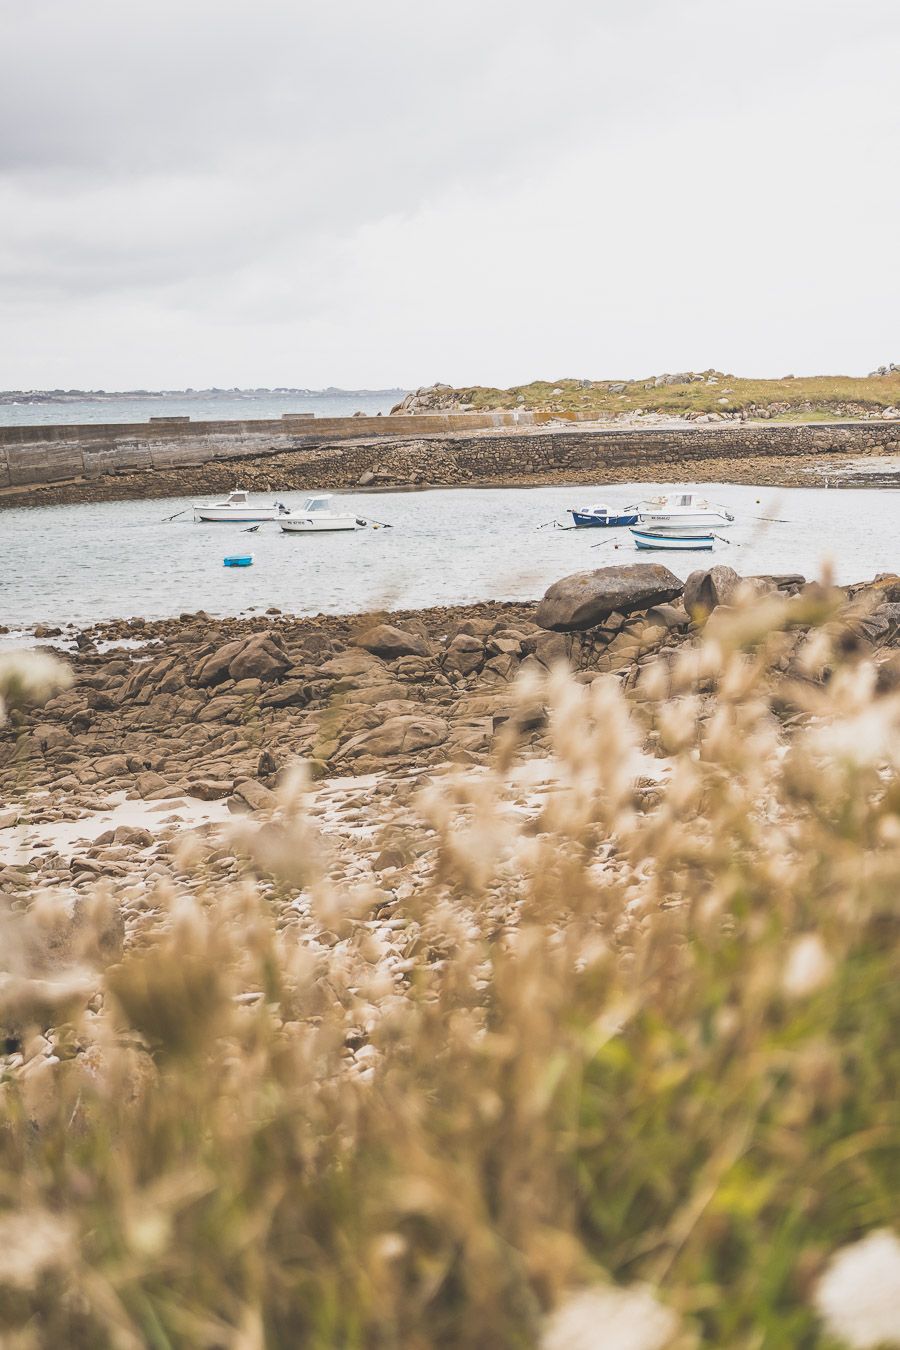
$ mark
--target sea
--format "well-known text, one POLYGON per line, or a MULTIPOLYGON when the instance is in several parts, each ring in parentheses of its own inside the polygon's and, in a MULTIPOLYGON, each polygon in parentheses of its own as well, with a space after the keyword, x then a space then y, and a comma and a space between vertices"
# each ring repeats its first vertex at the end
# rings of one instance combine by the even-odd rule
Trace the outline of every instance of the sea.
POLYGON ((289 412, 311 412, 320 417, 352 416, 357 411, 372 415, 388 413, 407 391, 398 388, 383 390, 278 390, 182 391, 170 393, 131 393, 51 398, 44 394, 31 396, 0 394, 0 425, 33 425, 146 422, 151 416, 190 416, 193 421, 276 419, 289 412))
MULTIPOLYGON (((861 581, 885 571, 900 571, 897 490, 880 489, 780 489, 700 484, 700 490, 735 514, 735 525, 718 530, 713 552, 638 554, 628 530, 567 529, 567 510, 601 498, 596 486, 446 489, 344 494, 337 500, 372 524, 356 532, 312 535, 284 534, 273 521, 248 534, 240 524, 194 524, 188 498, 15 508, 0 511, 0 553, 3 559, 0 623, 11 630, 0 639, 5 647, 22 644, 36 623, 75 629, 103 620, 136 616, 164 618, 202 610, 217 616, 259 613, 272 606, 294 615, 349 613, 539 598, 550 583, 569 573, 614 564, 659 560, 682 578, 695 569, 725 562, 741 574, 799 573, 810 579, 830 573, 839 584, 861 581), (225 568, 222 558, 238 551, 253 552, 253 566, 242 569, 225 568)), ((606 494, 609 504, 622 506, 672 486, 646 482, 618 486, 606 494)), ((287 504, 301 505, 303 494, 286 494, 287 504)))

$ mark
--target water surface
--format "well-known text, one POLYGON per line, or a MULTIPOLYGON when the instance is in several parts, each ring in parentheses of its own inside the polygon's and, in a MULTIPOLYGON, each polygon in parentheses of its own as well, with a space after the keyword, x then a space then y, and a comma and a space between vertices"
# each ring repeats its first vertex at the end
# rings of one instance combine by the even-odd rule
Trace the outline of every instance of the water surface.
POLYGON ((283 413, 312 412, 318 417, 349 417, 359 410, 369 415, 386 414, 404 396, 402 390, 364 391, 327 390, 291 393, 238 391, 218 394, 114 395, 101 398, 30 399, 25 394, 13 402, 0 402, 0 425, 113 424, 148 421, 149 417, 172 416, 189 416, 193 421, 248 420, 280 418, 283 413))
MULTIPOLYGON (((621 505, 666 487, 646 483, 601 491, 594 487, 456 489, 343 495, 351 509, 393 524, 393 528, 316 536, 284 535, 273 522, 248 535, 238 524, 193 524, 189 515, 165 524, 164 518, 190 505, 189 499, 50 506, 0 511, 0 555, 3 569, 0 622, 15 631, 39 623, 59 625, 133 616, 160 618, 203 609, 218 616, 276 607, 293 614, 360 612, 376 608, 416 608, 496 599, 523 600, 539 597, 550 583, 569 572, 616 562, 662 561, 682 578, 697 567, 726 562, 742 573, 797 572, 814 578, 829 561, 839 582, 859 581, 882 571, 900 571, 900 495, 888 490, 763 489, 718 484, 702 489, 735 513, 738 523, 722 533, 713 553, 638 554, 627 531, 537 529, 573 506, 604 498, 621 505), (253 551, 255 564, 246 570, 223 567, 225 553, 253 551)), ((287 494, 284 500, 299 505, 303 494, 287 494)))

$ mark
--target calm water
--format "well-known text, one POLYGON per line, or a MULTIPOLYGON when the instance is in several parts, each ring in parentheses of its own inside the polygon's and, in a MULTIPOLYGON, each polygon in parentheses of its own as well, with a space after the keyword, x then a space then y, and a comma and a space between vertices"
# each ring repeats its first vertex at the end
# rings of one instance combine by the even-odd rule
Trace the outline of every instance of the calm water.
MULTIPOLYGON (((762 489, 717 485, 704 489, 734 512, 739 523, 726 531, 712 554, 637 554, 626 531, 537 529, 569 507, 603 497, 596 488, 470 489, 347 495, 342 499, 363 516, 372 513, 395 528, 311 537, 283 534, 274 523, 263 523, 256 534, 244 534, 239 525, 162 520, 189 504, 189 499, 16 509, 0 512, 0 555, 3 559, 0 622, 15 630, 38 623, 83 625, 97 620, 127 616, 164 617, 199 609, 222 616, 275 605, 289 613, 354 612, 377 608, 413 608, 490 599, 532 599, 565 573, 615 562, 660 560, 682 577, 695 568, 725 561, 741 572, 799 572, 812 578, 829 559, 841 583, 869 578, 879 571, 900 571, 900 495, 886 490, 762 489), (246 569, 225 569, 223 555, 246 550, 255 553, 255 565, 246 569), (776 517, 789 523, 764 523, 758 516, 776 517)), ((659 489, 660 485, 619 486, 605 494, 612 503, 624 504, 659 489)), ((300 494, 285 499, 299 505, 300 494)))
POLYGON ((403 390, 367 391, 356 392, 335 390, 300 394, 255 394, 238 392, 214 397, 199 395, 135 396, 48 402, 27 400, 27 396, 15 403, 0 403, 0 425, 31 425, 146 422, 151 416, 190 416, 193 421, 279 418, 284 412, 313 412, 319 417, 349 417, 358 410, 368 414, 387 413, 403 397, 403 390))

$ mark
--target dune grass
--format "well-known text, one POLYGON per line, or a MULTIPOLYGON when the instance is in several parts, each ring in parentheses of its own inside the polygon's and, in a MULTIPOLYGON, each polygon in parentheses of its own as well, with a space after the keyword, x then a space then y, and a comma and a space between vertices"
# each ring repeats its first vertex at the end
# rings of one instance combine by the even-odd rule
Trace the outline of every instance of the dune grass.
POLYGON ((50 1095, 23 1070, 6 1073, 0 1096, 0 1337, 13 1347, 382 1347, 554 1347, 543 1319, 583 1287, 602 1292, 612 1281, 666 1311, 665 1333, 628 1344, 825 1349, 834 1345, 816 1310, 816 1289, 836 1250, 894 1222, 900 1177, 898 907, 900 876, 900 695, 875 693, 875 675, 825 601, 761 604, 710 619, 704 644, 651 667, 627 693, 613 676, 584 687, 563 671, 520 687, 522 708, 547 703, 557 783, 529 813, 510 775, 523 754, 513 717, 488 772, 454 771, 423 790, 417 808, 434 831, 435 863, 396 912, 403 961, 388 963, 375 892, 336 887, 314 848, 300 783, 288 786, 273 821, 243 826, 233 845, 246 862, 244 880, 188 896, 161 884, 148 895, 146 922, 122 958, 104 964, 91 937, 116 899, 100 891, 87 908, 77 969, 47 971, 32 954, 56 921, 48 903, 5 914, 6 951, 20 955, 1 991, 0 1015, 21 1041, 49 1026, 61 1049, 50 1095), (335 940, 325 951, 309 939, 325 925, 335 940))

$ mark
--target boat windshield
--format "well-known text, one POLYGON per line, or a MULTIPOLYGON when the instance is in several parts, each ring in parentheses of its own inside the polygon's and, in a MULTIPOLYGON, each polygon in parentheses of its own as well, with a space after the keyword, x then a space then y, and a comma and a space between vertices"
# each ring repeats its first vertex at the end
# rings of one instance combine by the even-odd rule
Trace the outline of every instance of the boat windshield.
POLYGON ((245 491, 235 490, 230 493, 227 504, 235 505, 246 504, 248 499, 248 493, 245 491))
POLYGON ((330 497, 324 496, 312 497, 306 500, 302 509, 308 513, 326 511, 330 509, 330 497))

